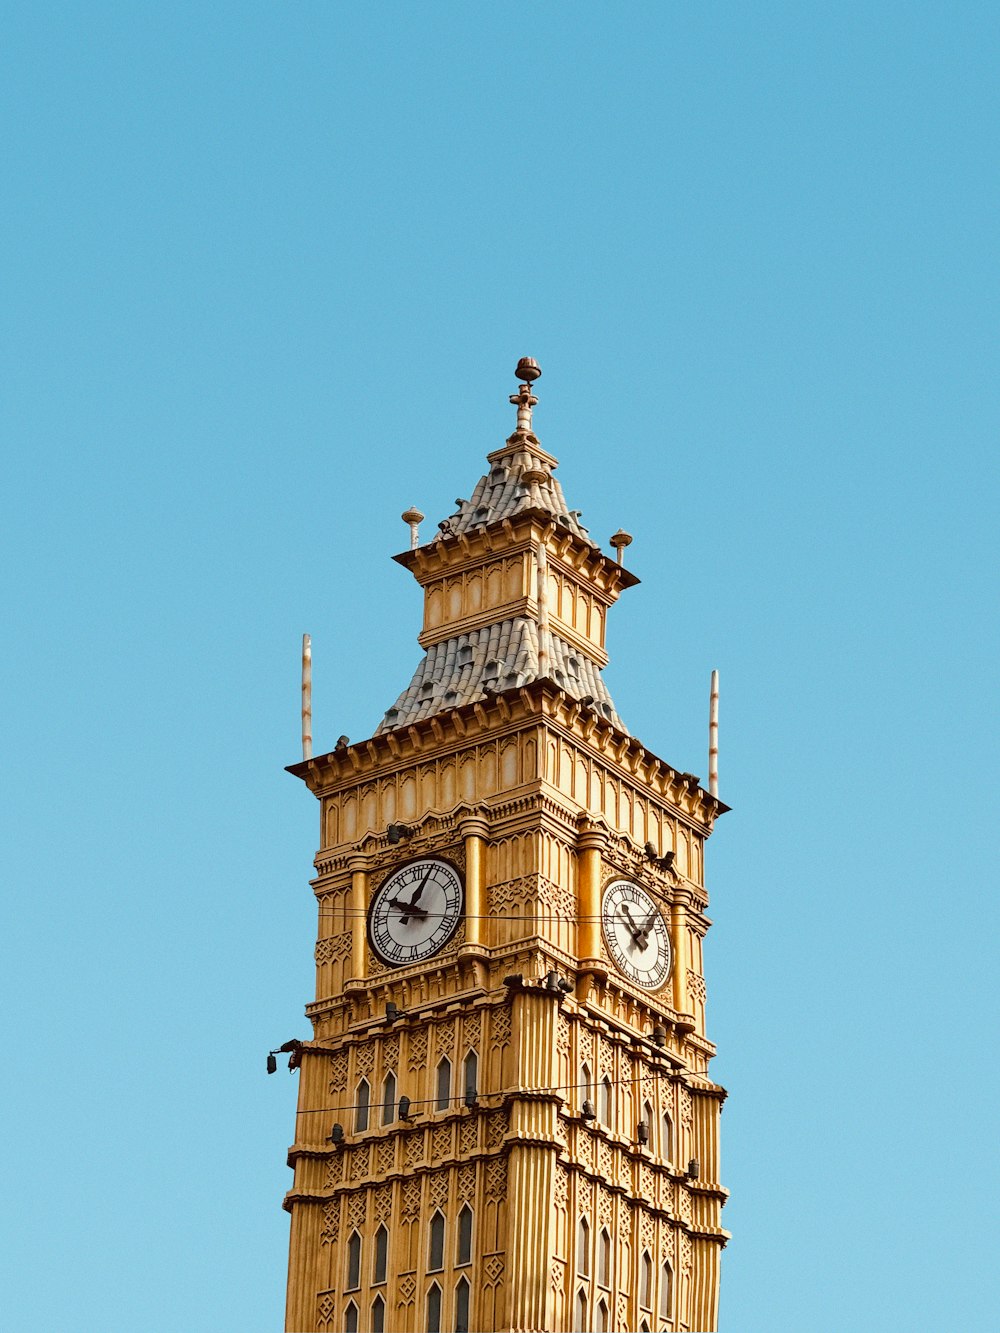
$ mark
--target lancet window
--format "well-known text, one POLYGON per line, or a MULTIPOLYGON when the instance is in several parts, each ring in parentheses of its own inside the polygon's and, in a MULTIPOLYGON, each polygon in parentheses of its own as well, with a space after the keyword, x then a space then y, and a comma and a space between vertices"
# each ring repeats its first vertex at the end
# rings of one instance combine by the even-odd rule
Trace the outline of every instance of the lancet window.
POLYGON ((376 1232, 375 1239, 373 1271, 373 1285, 379 1285, 387 1281, 387 1274, 388 1231, 382 1224, 376 1232))
POLYGON ((346 1290, 356 1290, 360 1287, 361 1258, 362 1243, 360 1233, 353 1231, 349 1240, 347 1251, 347 1275, 346 1290))
POLYGON ((448 1110, 451 1103, 452 1069, 451 1062, 447 1057, 443 1057, 437 1066, 436 1077, 436 1110, 448 1110))
POLYGON ((580 1217, 578 1225, 577 1247, 578 1249, 577 1270, 580 1276, 590 1277, 590 1227, 586 1217, 580 1217))
POLYGON ((671 1318, 673 1276, 672 1269, 668 1261, 663 1263, 661 1274, 660 1297, 659 1313, 661 1321, 667 1321, 671 1318))
POLYGON ((458 1222, 457 1255, 456 1262, 458 1266, 471 1263, 472 1253, 473 1213, 469 1205, 464 1205, 459 1215, 458 1222))
POLYGON ((456 1310, 455 1327, 456 1333, 469 1333, 470 1287, 468 1280, 463 1276, 456 1285, 456 1310))
POLYGON ((396 1078, 394 1072, 389 1072, 386 1076, 383 1085, 382 1125, 390 1125, 396 1120, 396 1078))
POLYGON ((441 1290, 437 1283, 432 1283, 427 1293, 427 1327, 428 1333, 441 1333, 441 1290))
POLYGON ((445 1219, 441 1212, 436 1212, 431 1221, 429 1232, 429 1248, 428 1271, 440 1271, 444 1265, 445 1219))
POLYGON ((368 1129, 369 1121, 370 1087, 367 1079, 362 1079, 357 1085, 355 1097, 355 1132, 362 1132, 368 1129))

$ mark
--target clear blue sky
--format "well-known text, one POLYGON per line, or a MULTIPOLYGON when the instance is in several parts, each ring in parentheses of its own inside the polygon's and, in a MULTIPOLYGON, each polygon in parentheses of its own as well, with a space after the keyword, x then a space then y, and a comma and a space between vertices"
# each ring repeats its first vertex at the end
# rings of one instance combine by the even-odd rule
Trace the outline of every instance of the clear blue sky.
POLYGON ((600 540, 623 524, 640 584, 613 613, 607 681, 630 729, 675 766, 705 773, 708 672, 722 671, 722 795, 733 807, 710 844, 709 1018, 726 1086, 724 1333, 995 1329, 997 912, 995 786, 998 33, 996 4, 349 4, 336 0, 148 4, 63 1, 7 7, 0 60, 3 105, 4 745, 3 932, 4 1329, 268 1333, 281 1325, 294 1079, 263 1075, 267 1048, 309 1029, 316 803, 282 767, 298 758, 298 636, 314 634, 316 744, 369 735, 418 662, 419 589, 388 557, 407 541, 399 513, 414 502, 436 523, 471 486, 511 425, 512 366, 524 354, 543 364, 536 423, 571 501, 600 540))

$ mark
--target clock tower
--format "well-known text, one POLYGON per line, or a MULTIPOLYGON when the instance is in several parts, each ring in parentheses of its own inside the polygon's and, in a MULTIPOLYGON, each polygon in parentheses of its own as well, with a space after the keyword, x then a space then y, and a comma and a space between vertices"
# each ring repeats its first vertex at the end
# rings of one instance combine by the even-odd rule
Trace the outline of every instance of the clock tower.
POLYGON ((724 805, 689 773, 677 771, 629 734, 604 684, 606 616, 620 594, 638 581, 622 561, 629 534, 612 537, 616 555, 604 553, 565 501, 552 458, 533 432, 537 364, 525 358, 517 366, 516 426, 471 493, 424 543, 411 509, 411 548, 396 557, 424 589, 423 655, 411 680, 369 738, 291 766, 318 799, 316 998, 307 1008, 315 1036, 291 1051, 301 1079, 286 1207, 291 1216, 286 1330, 360 1333, 715 1330, 723 1231, 718 1128, 724 1092, 710 1077, 701 943, 708 927, 703 845, 724 805))

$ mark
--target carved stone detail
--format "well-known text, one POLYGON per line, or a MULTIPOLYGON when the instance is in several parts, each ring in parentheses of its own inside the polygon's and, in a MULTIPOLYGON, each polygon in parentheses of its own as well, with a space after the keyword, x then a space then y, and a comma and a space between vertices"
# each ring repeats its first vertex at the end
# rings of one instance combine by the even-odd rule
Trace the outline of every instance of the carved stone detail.
POLYGON ((474 1152, 478 1144, 478 1121, 473 1118, 462 1122, 459 1132, 459 1156, 467 1156, 474 1152))
POLYGON ((324 964, 342 960, 349 956, 351 951, 351 933, 350 931, 318 940, 315 947, 314 956, 317 964, 324 964))
POLYGON ((401 1203, 401 1213, 404 1219, 410 1219, 419 1215, 421 1203, 422 1181, 418 1178, 404 1181, 403 1185, 401 1203))
POLYGON ((330 1074, 329 1089, 332 1094, 341 1094, 346 1091, 348 1075, 348 1054, 346 1050, 339 1050, 330 1059, 330 1074))
POLYGON ((505 1158, 497 1158, 490 1161, 487 1166, 486 1177, 486 1196, 491 1201, 498 1201, 505 1197, 507 1185, 507 1164, 505 1158))
POLYGON ((336 1296, 330 1293, 324 1293, 319 1299, 317 1308, 318 1310, 318 1321, 321 1326, 328 1326, 333 1319, 336 1308, 336 1296))
POLYGON ((395 1153, 395 1142, 392 1138, 378 1142, 376 1147, 375 1170, 375 1175, 385 1175, 389 1173, 394 1165, 395 1153))
POLYGON ((326 1202, 323 1207, 323 1221, 320 1240, 324 1244, 335 1244, 339 1241, 340 1223, 340 1199, 336 1198, 326 1202))
POLYGON ((688 969, 687 974, 688 991, 693 998, 703 1003, 706 1001, 707 995, 706 985, 703 976, 700 974, 688 969))
POLYGON ((443 1209, 447 1206, 450 1189, 450 1172, 446 1170, 433 1175, 430 1179, 429 1196, 429 1203, 431 1208, 439 1208, 443 1209))
POLYGON ((457 1192, 459 1202, 471 1202, 474 1197, 476 1181, 476 1168, 472 1163, 461 1166, 457 1175, 457 1192))
POLYGON ((369 1043, 355 1047, 355 1066, 358 1078, 365 1077, 370 1079, 374 1068, 374 1057, 375 1053, 373 1044, 369 1043))
POLYGON ((415 1294, 416 1286, 415 1278, 411 1275, 407 1274, 400 1278, 397 1286, 398 1296, 401 1303, 405 1306, 409 1306, 413 1304, 415 1294))
POLYGON ((501 1049, 509 1045, 511 1037, 511 1014, 509 1006, 504 1005, 493 1009, 490 1022, 492 1041, 494 1046, 501 1049))
POLYGON ((367 1177, 370 1173, 370 1149, 368 1145, 363 1145, 354 1149, 350 1156, 348 1175, 350 1182, 357 1182, 367 1177))
POLYGON ((349 1196, 347 1215, 347 1225, 349 1229, 362 1229, 365 1224, 367 1208, 367 1191, 362 1191, 349 1196))
POLYGON ((428 1051, 428 1032, 425 1027, 409 1034, 408 1067, 410 1072, 415 1072, 420 1069, 426 1067, 428 1051))
POLYGON ((409 1135, 405 1140, 404 1156, 406 1168, 411 1169, 417 1165, 424 1158, 424 1136, 422 1132, 409 1135))
POLYGON ((504 1272, 504 1259, 498 1254, 488 1256, 484 1264, 484 1277, 486 1286, 492 1288, 498 1286, 502 1279, 504 1272))
POLYGON ((440 1125, 433 1129, 431 1137, 431 1148, 430 1155, 433 1160, 439 1160, 451 1154, 452 1142, 452 1132, 451 1125, 440 1125))
POLYGON ((397 1034, 393 1034, 385 1039, 383 1046, 382 1059, 383 1073, 397 1070, 399 1062, 399 1038, 397 1034))
POLYGON ((463 1046, 466 1050, 470 1048, 479 1052, 481 1048, 481 1018, 479 1010, 465 1016, 463 1023, 463 1046))
POLYGON ((509 1125, 509 1118, 506 1112, 501 1111, 491 1116, 487 1123, 486 1145, 488 1150, 495 1150, 500 1147, 508 1131, 509 1125))
POLYGON ((376 1224, 387 1224, 392 1215, 392 1201, 393 1191, 391 1185, 377 1190, 374 1195, 374 1217, 376 1224))

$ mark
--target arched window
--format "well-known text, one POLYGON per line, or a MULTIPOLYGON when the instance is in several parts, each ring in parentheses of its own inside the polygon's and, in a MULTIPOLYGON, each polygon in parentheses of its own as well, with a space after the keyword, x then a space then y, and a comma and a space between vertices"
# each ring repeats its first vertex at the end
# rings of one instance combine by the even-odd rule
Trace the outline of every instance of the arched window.
POLYGON ((659 1310, 661 1321, 669 1321, 671 1317, 672 1299, 672 1270, 669 1262, 664 1262, 661 1273, 660 1301, 659 1310))
POLYGON ((385 1311, 385 1303, 381 1295, 377 1295, 372 1305, 371 1316, 372 1333, 384 1333, 385 1311))
POLYGON ((436 1110, 448 1110, 451 1102, 451 1079, 452 1071, 451 1062, 447 1057, 443 1057, 437 1067, 436 1110))
POLYGON ((599 1086, 599 1098, 600 1102, 599 1113, 599 1119, 606 1127, 611 1127, 613 1118, 612 1111, 612 1084, 610 1078, 606 1075, 599 1086))
POLYGON ((609 1333, 610 1325, 608 1302, 602 1297, 598 1306, 598 1323, 599 1333, 609 1333))
POLYGON ((354 1301, 350 1301, 345 1310, 344 1321, 345 1333, 358 1333, 358 1308, 354 1301))
POLYGON ((361 1132, 368 1129, 369 1119, 370 1087, 367 1079, 362 1079, 357 1086, 355 1100, 356 1107, 355 1120, 355 1132, 361 1132))
POLYGON ((394 1073, 390 1072, 385 1076, 383 1087, 382 1125, 390 1125, 396 1120, 396 1079, 394 1073))
POLYGON ((611 1243, 610 1236, 606 1228, 602 1228, 599 1239, 598 1256, 598 1280, 599 1284, 606 1287, 610 1286, 611 1258, 611 1243))
POLYGON ((588 1302, 585 1290, 581 1288, 578 1294, 576 1305, 576 1328, 579 1333, 587 1333, 588 1321, 588 1302))
POLYGON ((429 1248, 428 1271, 440 1271, 443 1267, 444 1254, 445 1220, 443 1214, 438 1210, 431 1221, 429 1237, 429 1248))
POLYGON ((640 1333, 650 1333, 649 1323, 644 1319, 641 1323, 640 1328, 640 1333))
POLYGON ((649 1252, 644 1250, 642 1257, 641 1264, 640 1293, 640 1306, 644 1309, 652 1309, 652 1303, 653 1266, 649 1252))
POLYGON ((437 1283, 432 1283, 427 1293, 427 1321, 426 1326, 429 1333, 440 1333, 441 1317, 441 1290, 437 1283))
POLYGON ((583 1102, 588 1100, 592 1101, 592 1076, 590 1068, 588 1064, 584 1062, 581 1067, 580 1092, 580 1104, 582 1109, 583 1102))
POLYGON ((470 1285, 467 1279, 463 1276, 459 1281, 456 1287, 456 1310, 455 1327, 456 1333, 469 1333, 470 1285))
POLYGON ((661 1155, 664 1160, 669 1162, 673 1162, 673 1127, 671 1118, 668 1112, 664 1112, 662 1119, 662 1130, 661 1155))
POLYGON ((478 1091, 478 1057, 476 1051, 469 1051, 464 1062, 464 1090, 467 1100, 471 1094, 473 1100, 478 1091))
POLYGON ((348 1256, 346 1290, 357 1290, 360 1286, 361 1260, 361 1253, 362 1243, 360 1234, 355 1230, 351 1235, 348 1244, 348 1256))
POLYGON ((578 1225, 578 1236, 577 1240, 578 1250, 578 1259, 577 1270, 580 1276, 589 1277, 590 1273, 590 1228, 586 1217, 580 1217, 578 1225))
POLYGON ((468 1205, 464 1205, 458 1217, 457 1266, 471 1263, 472 1253, 473 1212, 468 1205))
POLYGON ((387 1278, 387 1264, 388 1232, 385 1226, 381 1225, 376 1232, 375 1241, 373 1271, 373 1285, 383 1284, 387 1278))
POLYGON ((643 1105, 643 1118, 647 1127, 650 1139, 649 1148, 652 1152, 656 1147, 652 1140, 655 1132, 655 1124, 652 1105, 647 1098, 643 1105))

